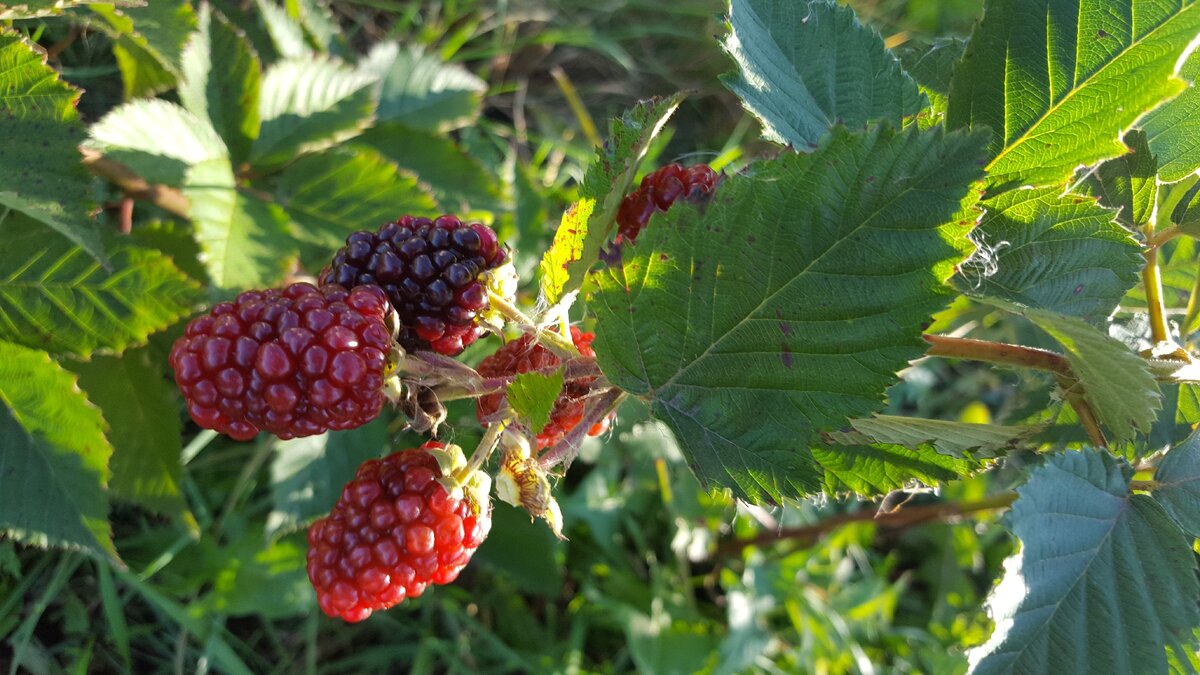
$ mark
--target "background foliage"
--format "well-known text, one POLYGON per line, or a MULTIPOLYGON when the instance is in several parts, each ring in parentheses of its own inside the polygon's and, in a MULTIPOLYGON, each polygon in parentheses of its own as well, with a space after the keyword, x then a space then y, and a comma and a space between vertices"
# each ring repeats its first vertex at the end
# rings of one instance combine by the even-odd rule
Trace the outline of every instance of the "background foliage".
MULTIPOLYGON (((387 0, 23 1, 0 6, 0 528, 0 663, 11 672, 655 672, 1197 672, 1198 586, 1193 538, 1200 535, 1199 391, 1190 353, 1199 314, 1197 143, 1193 139, 1200 7, 1190 2, 988 0, 822 2, 391 2, 387 0), (360 461, 422 442, 395 412, 358 429, 289 441, 234 442, 192 425, 171 382, 165 354, 195 310, 245 290, 316 272, 347 234, 400 215, 454 212, 491 223, 514 249, 525 307, 577 292, 606 378, 630 393, 614 432, 590 442, 556 485, 567 541, 505 504, 496 504, 494 533, 458 581, 353 626, 321 616, 304 572, 305 526, 329 508, 360 461), (680 204, 589 272, 622 195, 648 169, 672 161, 709 163, 729 176, 706 209, 680 204)), ((449 439, 470 448, 480 436, 471 401, 450 402, 449 439)), ((463 356, 476 364, 497 342, 483 339, 463 356)))

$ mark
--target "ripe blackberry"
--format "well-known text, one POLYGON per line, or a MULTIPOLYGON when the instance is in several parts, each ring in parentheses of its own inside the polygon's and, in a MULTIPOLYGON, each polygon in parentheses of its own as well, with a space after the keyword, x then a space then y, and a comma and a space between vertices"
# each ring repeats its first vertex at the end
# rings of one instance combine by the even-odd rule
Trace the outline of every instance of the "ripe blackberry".
MULTIPOLYGON (((506 344, 479 364, 477 370, 484 378, 508 377, 521 373, 543 370, 553 370, 561 364, 559 357, 538 343, 529 334, 506 344)), ((567 380, 552 410, 548 423, 537 436, 538 448, 549 447, 559 442, 582 421, 586 406, 584 398, 588 393, 594 377, 567 380)), ((504 399, 505 393, 495 393, 477 399, 477 418, 482 422, 496 413, 504 399)), ((571 327, 572 342, 584 357, 595 358, 591 345, 595 337, 593 333, 584 333, 575 327, 571 327)), ((607 431, 614 416, 609 415, 591 427, 587 433, 591 436, 598 436, 607 431)))
POLYGON ((708 165, 700 164, 685 168, 679 164, 669 164, 645 176, 637 190, 625 197, 620 206, 617 215, 618 231, 617 244, 623 239, 634 242, 655 211, 667 211, 674 202, 681 198, 696 200, 709 197, 715 188, 719 177, 708 165))
POLYGON ((349 290, 330 284, 319 289, 308 283, 295 283, 281 290, 245 291, 232 302, 218 303, 209 314, 192 319, 183 336, 174 343, 169 360, 191 416, 200 426, 222 432, 238 440, 248 440, 264 429, 284 439, 358 427, 378 416, 384 401, 383 385, 392 345, 389 323, 395 321, 383 292, 373 286, 349 290))
POLYGON ((448 356, 456 355, 484 333, 479 320, 488 308, 488 273, 502 266, 508 257, 491 228, 479 223, 465 223, 453 216, 444 215, 434 220, 410 216, 382 225, 377 232, 359 231, 348 236, 344 247, 337 252, 330 266, 322 272, 321 281, 346 286, 377 285, 385 290, 400 319, 401 329, 398 340, 406 350, 429 349, 448 356))
POLYGON ((328 516, 315 521, 308 531, 307 571, 323 612, 351 623, 361 621, 376 610, 385 609, 422 594, 428 585, 452 583, 486 537, 491 527, 490 478, 479 470, 466 477, 455 474, 467 465, 460 448, 429 441, 423 446, 362 463, 328 516))

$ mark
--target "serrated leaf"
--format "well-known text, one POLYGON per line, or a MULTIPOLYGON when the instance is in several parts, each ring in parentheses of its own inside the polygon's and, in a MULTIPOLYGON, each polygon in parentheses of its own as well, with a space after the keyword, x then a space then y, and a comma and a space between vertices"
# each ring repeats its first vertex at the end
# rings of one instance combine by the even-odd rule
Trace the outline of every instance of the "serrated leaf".
POLYGON ((992 185, 1026 184, 1043 185, 1063 183, 1079 165, 1088 165, 1126 152, 1119 136, 1143 113, 1182 91, 1185 83, 1176 76, 1177 62, 1200 30, 1200 7, 1189 3, 1152 0, 988 0, 983 18, 974 30, 963 61, 954 74, 946 120, 950 128, 989 126, 993 132, 987 168, 992 185))
POLYGON ((151 333, 166 327, 190 313, 201 295, 199 286, 181 273, 170 260, 156 250, 135 246, 126 241, 115 240, 109 245, 112 271, 106 271, 80 248, 53 235, 38 223, 9 216, 13 231, 5 237, 5 255, 0 256, 0 339, 51 352, 87 356, 100 349, 119 352, 131 345, 143 343, 151 333))
POLYGON ((74 107, 81 92, 61 81, 55 71, 46 65, 45 56, 19 35, 0 30, 0 117, 5 120, 0 126, 0 226, 8 209, 24 213, 44 223, 85 249, 89 254, 102 262, 106 260, 96 228, 89 218, 90 180, 81 163, 77 146, 85 132, 74 107))
POLYGON ((1180 228, 1181 232, 1194 236, 1200 235, 1200 180, 1184 192, 1183 196, 1176 204, 1170 215, 1171 222, 1180 228))
POLYGON ((105 487, 109 474, 107 466, 112 449, 104 435, 104 420, 76 385, 76 378, 52 360, 47 353, 0 341, 0 486, 0 526, 19 539, 40 546, 49 545, 83 549, 97 555, 118 559, 107 520, 109 508, 105 487))
POLYGON ((264 533, 261 525, 251 525, 237 538, 224 545, 213 545, 210 538, 205 538, 201 554, 206 564, 200 572, 203 578, 213 580, 212 589, 193 607, 193 611, 233 616, 258 615, 268 619, 292 617, 309 613, 315 602, 315 595, 306 571, 307 542, 301 534, 264 543, 264 533))
POLYGON ((395 165, 370 148, 340 148, 299 158, 280 174, 275 190, 277 200, 300 226, 299 234, 305 240, 327 249, 323 255, 327 259, 331 252, 344 244, 346 236, 356 230, 373 229, 404 214, 417 215, 434 215, 437 206, 432 196, 422 189, 411 175, 400 171, 395 165))
POLYGON ((935 114, 944 115, 948 102, 948 98, 953 70, 961 59, 968 43, 964 38, 939 38, 931 43, 911 41, 896 49, 896 55, 907 73, 915 80, 929 101, 931 109, 935 114))
POLYGON ((67 365, 79 378, 79 383, 92 403, 99 407, 110 427, 108 435, 114 449, 110 464, 112 477, 108 485, 113 494, 161 513, 179 516, 188 510, 182 495, 181 433, 182 427, 175 390, 162 370, 151 363, 148 350, 127 351, 122 357, 98 356, 87 362, 72 362, 67 365))
POLYGON ((1187 439, 1171 448, 1162 459, 1154 474, 1154 480, 1157 486, 1152 495, 1180 525, 1184 530, 1195 537, 1200 537, 1200 432, 1193 432, 1187 439))
MULTIPOLYGON (((978 424, 887 415, 877 415, 869 418, 853 419, 848 422, 853 429, 875 443, 889 444, 915 449, 928 445, 940 453, 955 457, 961 457, 968 452, 994 452, 1038 431, 1038 426, 1010 426, 987 424, 978 424)), ((833 440, 840 443, 839 432, 831 432, 827 435, 833 440)))
POLYGON ((146 0, 22 0, 18 2, 10 2, 0 7, 0 20, 17 20, 61 15, 68 9, 94 4, 109 4, 122 7, 144 3, 146 0))
POLYGON ((1158 673, 1166 671, 1165 643, 1177 641, 1192 643, 1191 628, 1200 621, 1196 600, 1200 595, 1191 545, 1153 498, 1128 493, 1129 467, 1106 453, 1086 450, 1052 455, 1045 464, 1033 470, 1010 514, 1011 529, 1021 542, 1021 550, 1006 560, 1003 579, 989 597, 988 608, 997 628, 987 643, 969 652, 972 673, 980 675, 995 673, 1158 673))
POLYGON ((873 121, 887 121, 898 125, 904 117, 918 112, 927 104, 914 81, 905 73, 896 57, 885 48, 882 38, 872 29, 861 24, 852 9, 827 0, 732 0, 729 17, 730 33, 722 44, 739 69, 721 79, 763 124, 766 138, 804 150, 815 148, 832 126, 839 124, 858 130, 873 121))
POLYGON ((534 372, 518 374, 507 388, 507 401, 510 407, 527 426, 530 432, 535 435, 540 433, 549 421, 551 413, 563 388, 564 376, 561 368, 553 374, 549 375, 534 372))
POLYGON ((539 269, 541 293, 551 305, 582 287, 586 274, 598 258, 601 248, 608 239, 620 204, 633 182, 639 165, 650 144, 657 136, 682 100, 681 94, 669 98, 644 101, 610 123, 609 138, 604 147, 597 149, 597 156, 588 170, 580 190, 579 200, 570 206, 563 216, 550 248, 543 256, 539 269))
POLYGON ((425 53, 419 48, 402 49, 397 42, 380 42, 375 45, 359 67, 359 71, 379 81, 379 106, 377 115, 380 122, 395 122, 416 130, 434 133, 444 133, 470 124, 479 116, 487 83, 461 66, 444 62, 435 55, 425 53))
POLYGON ((979 469, 980 463, 943 454, 928 446, 910 448, 897 445, 882 444, 864 445, 815 446, 811 450, 813 459, 824 473, 823 488, 828 493, 854 492, 859 495, 878 495, 917 483, 934 486, 940 482, 958 479, 979 469))
POLYGON ((858 134, 836 129, 826 146, 809 155, 789 155, 757 164, 753 174, 729 176, 704 210, 679 202, 667 214, 654 216, 634 246, 620 247, 593 276, 598 289, 588 306, 597 316, 595 349, 600 367, 613 384, 648 400, 653 413, 671 426, 703 483, 733 488, 737 496, 753 500, 803 494, 817 488, 820 474, 809 452, 792 450, 819 430, 843 427, 849 418, 874 413, 898 370, 922 354, 921 326, 945 304, 950 291, 942 284, 965 254, 964 227, 949 222, 962 209, 972 181, 981 176, 977 161, 984 140, 981 135, 945 134, 940 128, 895 130, 883 126, 858 134))
MULTIPOLYGON (((1176 182, 1195 172, 1200 166, 1200 118, 1195 114, 1200 105, 1200 89, 1193 84, 1173 99, 1147 114, 1141 121, 1139 125, 1146 135, 1150 149, 1157 156, 1159 163, 1159 178, 1164 182, 1176 182)), ((1180 69, 1178 75, 1188 82, 1194 82, 1200 74, 1200 51, 1192 51, 1180 69)))
POLYGON ((267 523, 268 532, 273 536, 299 528, 315 518, 327 514, 336 502, 344 487, 354 476, 359 464, 365 460, 381 456, 388 447, 387 423, 381 418, 354 430, 330 432, 320 435, 279 442, 271 467, 271 488, 273 507, 267 523))
POLYGON ((303 26, 289 15, 286 9, 269 0, 256 0, 255 4, 262 18, 273 45, 281 58, 286 59, 302 59, 311 55, 313 51, 308 45, 304 36, 303 26))
POLYGON ((1129 289, 1137 283, 1144 263, 1139 243, 1115 220, 1116 212, 1099 205, 1094 198, 1062 193, 1057 187, 1007 191, 984 202, 985 216, 971 236, 981 250, 954 277, 953 284, 963 292, 976 297, 994 297, 1025 306, 1093 319, 1107 316, 1129 289))
POLYGON ((1156 411, 1161 408, 1161 393, 1146 361, 1123 344, 1077 318, 1040 310, 1028 310, 1023 314, 1063 345, 1073 373, 1078 379, 1083 393, 1099 419, 1112 433, 1117 441, 1131 441, 1138 431, 1148 434, 1153 424, 1156 411))
POLYGON ((91 5, 91 11, 103 20, 92 24, 113 37, 115 54, 126 86, 126 98, 132 98, 153 94, 173 86, 181 71, 181 55, 188 38, 197 27, 197 18, 188 0, 155 0, 136 5, 118 6, 101 4, 91 5))
POLYGON ((279 61, 267 70, 262 81, 259 113, 262 120, 259 135, 253 144, 250 161, 257 169, 272 168, 290 161, 299 155, 324 149, 357 135, 371 123, 374 114, 375 102, 371 85, 373 80, 332 59, 324 57, 279 61))
POLYGON ((289 232, 287 215, 278 205, 266 202, 237 188, 229 158, 220 158, 199 163, 189 170, 184 192, 191 204, 190 214, 202 253, 202 259, 213 286, 226 291, 269 287, 281 281, 297 257, 297 244, 289 232))
POLYGON ((472 210, 486 210, 494 213, 504 210, 507 206, 495 179, 477 160, 448 138, 425 132, 414 130, 395 123, 386 123, 374 126, 353 142, 355 146, 364 144, 378 151, 401 168, 416 175, 421 183, 429 186, 443 211, 449 213, 465 213, 472 210))
POLYGON ((1154 218, 1158 192, 1157 161, 1147 145, 1146 136, 1143 131, 1133 130, 1124 135, 1124 141, 1128 148, 1128 153, 1102 163, 1084 185, 1088 193, 1096 195, 1104 205, 1118 210, 1118 220, 1128 228, 1139 230, 1154 218))
POLYGON ((138 99, 116 108, 92 126, 89 131, 90 139, 85 145, 104 154, 108 158, 126 166, 150 183, 181 187, 186 183, 189 170, 195 165, 228 157, 228 151, 224 143, 209 122, 200 118, 176 104, 159 99, 138 99), (170 143, 164 143, 163 138, 170 138, 170 143))
POLYGON ((183 106, 200 118, 207 119, 228 148, 234 162, 244 161, 259 130, 259 96, 262 76, 259 58, 242 33, 219 14, 214 14, 208 5, 202 5, 199 17, 199 30, 193 35, 182 55, 182 76, 178 93, 183 106))

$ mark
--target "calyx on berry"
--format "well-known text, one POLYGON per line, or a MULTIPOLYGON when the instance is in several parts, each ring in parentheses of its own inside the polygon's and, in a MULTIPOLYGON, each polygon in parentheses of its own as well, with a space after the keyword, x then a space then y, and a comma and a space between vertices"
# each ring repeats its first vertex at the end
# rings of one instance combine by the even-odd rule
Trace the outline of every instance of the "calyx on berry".
POLYGON ((294 283, 283 289, 245 291, 232 302, 218 303, 208 314, 193 319, 172 348, 169 360, 191 416, 201 427, 217 430, 239 440, 247 440, 265 430, 285 439, 362 426, 379 415, 385 399, 384 384, 397 365, 392 339, 395 317, 385 296, 378 288, 362 287, 349 291, 333 284, 318 288, 308 283, 294 283))
POLYGON ((482 471, 469 471, 460 447, 430 441, 421 447, 397 452, 385 458, 364 461, 329 514, 313 523, 308 532, 307 570, 323 612, 351 623, 361 621, 377 610, 386 609, 422 594, 430 584, 446 584, 455 580, 489 532, 491 526, 490 477, 482 471))
POLYGON ((321 275, 322 282, 335 283, 348 287, 371 285, 382 288, 398 314, 401 326, 398 341, 407 350, 430 350, 449 356, 456 355, 486 332, 483 323, 495 318, 489 303, 489 290, 507 296, 510 277, 516 279, 506 248, 501 246, 494 231, 479 222, 467 223, 452 215, 444 215, 434 219, 406 215, 383 225, 376 232, 362 231, 352 233, 321 275))

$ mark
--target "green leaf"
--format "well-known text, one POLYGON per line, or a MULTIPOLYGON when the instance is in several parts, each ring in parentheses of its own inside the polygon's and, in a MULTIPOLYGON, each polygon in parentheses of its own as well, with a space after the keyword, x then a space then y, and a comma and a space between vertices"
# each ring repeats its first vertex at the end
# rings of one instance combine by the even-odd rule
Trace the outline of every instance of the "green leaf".
POLYGON ((1200 180, 1185 191, 1182 197, 1176 204, 1170 215, 1171 222, 1179 227, 1181 231, 1194 237, 1200 235, 1200 180))
POLYGON ((416 175, 421 183, 429 186, 442 211, 449 213, 464 213, 474 210, 485 210, 495 213, 507 208, 500 189, 492 175, 474 158, 448 138, 407 128, 396 123, 385 123, 371 128, 354 141, 354 145, 367 145, 381 153, 401 168, 416 175))
POLYGON ((738 66, 738 71, 723 78, 725 83, 763 124, 765 138, 803 150, 814 148, 836 123, 859 130, 872 121, 885 120, 898 125, 904 117, 918 113, 927 104, 914 81, 903 70, 898 59, 887 49, 878 33, 860 23, 852 9, 827 0, 732 0, 729 18, 730 32, 722 45, 738 66))
POLYGON ((935 114, 944 115, 948 104, 948 98, 953 70, 961 59, 967 45, 965 38, 939 38, 930 43, 911 41, 896 50, 896 54, 905 70, 918 84, 921 91, 928 98, 932 110, 935 114))
POLYGON ((1128 228, 1139 230, 1154 218, 1158 192, 1157 161, 1147 145, 1145 132, 1135 130, 1125 134, 1124 141, 1129 149, 1128 153, 1102 163, 1094 174, 1084 184, 1090 194, 1096 195, 1104 205, 1118 210, 1118 220, 1128 228))
POLYGON ((953 76, 947 118, 949 128, 989 126, 993 133, 987 167, 991 184, 1057 184, 1066 180, 1078 165, 1088 165, 1126 152, 1119 135, 1143 113, 1182 91, 1186 84, 1175 76, 1178 61, 1200 29, 1200 9, 1195 4, 1154 0, 988 0, 983 20, 975 27, 963 61, 953 76))
POLYGON ((924 352, 921 326, 948 301, 944 282, 965 253, 964 228, 950 221, 961 211, 971 183, 979 177, 978 157, 984 138, 977 134, 945 134, 939 127, 927 130, 880 127, 858 134, 836 129, 826 146, 809 155, 787 155, 757 165, 753 174, 728 177, 704 210, 678 203, 667 214, 654 216, 635 246, 618 247, 593 276, 599 290, 588 304, 597 317, 595 349, 600 367, 613 384, 648 400, 655 415, 671 426, 703 483, 733 488, 737 496, 753 500, 801 494, 818 488, 819 472, 807 450, 793 451, 817 431, 845 426, 847 419, 876 411, 897 371, 924 352))
POLYGON ((1129 289, 1137 283, 1144 263, 1139 243, 1115 219, 1117 213, 1099 205, 1094 198, 1062 193, 1057 187, 1008 191, 984 202, 986 213, 972 236, 980 251, 963 266, 952 282, 963 292, 978 297, 994 297, 1025 306, 1088 318, 1102 318, 1108 315, 1129 289))
POLYGON ((227 157, 229 151, 210 123, 176 104, 159 99, 138 99, 116 108, 89 129, 90 140, 85 144, 88 148, 101 152, 109 159, 123 164, 150 183, 181 187, 186 183, 189 169, 198 164, 227 157), (169 143, 163 142, 164 137, 170 139, 169 143))
POLYGON ((1200 594, 1191 545, 1153 498, 1128 493, 1129 467, 1106 453, 1086 450, 1052 455, 1043 466, 1034 469, 1011 509, 1011 528, 1021 542, 1021 550, 1006 560, 1004 577, 989 597, 988 608, 997 628, 987 643, 968 653, 974 674, 1009 673, 1159 673, 1167 671, 1164 645, 1177 639, 1191 643, 1191 627, 1200 622, 1196 599, 1200 594))
POLYGON ((360 72, 380 81, 378 117, 379 122, 396 122, 413 129, 433 133, 442 133, 471 124, 479 116, 487 83, 460 66, 446 63, 434 55, 426 54, 419 48, 402 49, 397 42, 379 42, 375 46, 359 66, 360 72))
POLYGON ((324 149, 357 135, 372 122, 375 105, 371 79, 334 60, 323 56, 278 62, 266 71, 261 88, 259 113, 262 121, 259 134, 253 145, 250 160, 255 167, 261 169, 273 168, 291 161, 295 156, 324 149))
POLYGON ((811 450, 813 459, 824 472, 823 486, 827 494, 853 492, 859 495, 878 495, 902 488, 914 482, 930 485, 960 478, 971 473, 981 467, 978 462, 951 457, 926 446, 911 448, 888 444, 866 445, 815 446, 811 450))
POLYGON ((5 120, 0 126, 0 227, 4 222, 3 215, 10 209, 24 213, 44 223, 82 247, 97 260, 106 261, 96 228, 89 218, 90 180, 82 165, 77 146, 84 134, 75 106, 81 92, 61 81, 55 71, 46 65, 45 57, 19 35, 0 30, 0 117, 5 120))
POLYGON ((323 255, 328 259, 330 251, 343 245, 347 235, 356 230, 373 229, 403 214, 420 215, 433 215, 437 205, 432 197, 420 187, 415 179, 370 148, 340 148, 299 158, 282 172, 275 189, 277 200, 300 226, 300 236, 307 241, 328 249, 323 255))
POLYGON ((1108 427, 1118 442, 1132 440, 1137 432, 1148 433, 1152 427, 1156 411, 1161 408, 1161 393, 1146 361, 1123 344, 1077 318, 1039 310, 1027 310, 1024 315, 1062 344, 1073 373, 1078 379, 1084 395, 1101 423, 1108 427))
POLYGON ((91 405, 76 384, 75 377, 52 360, 47 353, 0 341, 0 484, 0 526, 21 540, 40 546, 52 545, 85 550, 103 557, 117 558, 107 520, 109 508, 105 485, 109 477, 108 464, 112 449, 104 435, 105 424, 98 409, 91 405))
POLYGON ((121 7, 139 4, 145 0, 22 0, 18 2, 10 2, 0 7, 0 20, 7 20, 26 19, 61 15, 67 10, 78 7, 93 4, 108 4, 121 7))
POLYGON ((389 446, 386 421, 381 418, 354 430, 329 432, 320 435, 279 442, 271 468, 271 488, 273 507, 267 522, 268 532, 273 536, 300 528, 312 520, 329 512, 341 494, 345 484, 353 478, 358 467, 364 460, 381 457, 389 446))
POLYGON ((211 547, 204 552, 212 566, 204 571, 213 582, 212 590, 199 602, 208 613, 232 616, 259 615, 267 619, 291 617, 310 613, 315 603, 315 595, 306 570, 307 543, 302 534, 264 544, 261 526, 248 528, 242 535, 227 545, 211 547))
POLYGON ((36 222, 9 217, 14 231, 5 237, 5 255, 0 256, 0 339, 51 352, 87 356, 100 349, 119 352, 132 345, 144 343, 149 334, 166 327, 190 313, 200 297, 200 287, 180 272, 169 259, 155 250, 132 245, 127 241, 114 239, 110 246, 112 271, 106 271, 80 248, 56 236, 36 222))
POLYGON ((194 34, 183 54, 179 97, 185 108, 202 119, 207 119, 228 148, 232 159, 238 163, 246 158, 259 129, 259 98, 262 74, 259 58, 243 34, 219 14, 214 14, 207 4, 200 9, 199 32, 194 34))
POLYGON ((123 7, 99 4, 91 7, 92 11, 104 21, 93 24, 114 38, 114 49, 126 86, 126 98, 150 95, 173 86, 181 71, 181 56, 186 42, 197 26, 197 18, 188 0, 155 0, 138 5, 123 7))
MULTIPOLYGON (((1145 133, 1151 151, 1157 156, 1159 163, 1159 178, 1164 182, 1176 182, 1195 172, 1200 165, 1200 118, 1195 114, 1200 105, 1200 89, 1192 85, 1176 97, 1147 114, 1139 124, 1145 133)), ((1178 72, 1179 76, 1190 82, 1194 82, 1200 74, 1200 51, 1192 51, 1178 72)))
POLYGON ((297 257, 297 245, 288 230, 288 218, 283 208, 238 190, 229 158, 221 158, 199 163, 189 171, 184 191, 191 204, 190 215, 194 223, 197 240, 203 253, 203 261, 213 285, 220 289, 231 290, 271 287, 282 279, 297 257))
POLYGON ((92 402, 100 408, 110 427, 108 436, 114 448, 110 464, 112 475, 109 487, 114 495, 132 501, 157 512, 172 515, 181 515, 188 510, 182 495, 181 433, 182 426, 175 389, 158 366, 151 362, 148 349, 128 351, 120 357, 98 356, 87 362, 73 362, 66 365, 79 376, 79 384, 92 402))
POLYGON ((1200 537, 1200 432, 1194 432, 1184 441, 1174 446, 1168 451, 1155 471, 1153 480, 1158 484, 1152 495, 1181 526, 1186 531, 1194 537, 1200 537))
MULTIPOLYGON (((938 452, 953 457, 960 457, 969 452, 992 453, 1038 431, 1038 426, 1012 426, 964 423, 944 420, 903 417, 888 415, 876 415, 869 418, 849 420, 850 426, 870 443, 878 443, 896 445, 911 449, 919 449, 928 444, 938 452)), ((828 432, 827 436, 836 443, 860 444, 864 441, 843 432, 828 432)))
POLYGON ((281 58, 286 59, 305 59, 314 53, 305 40, 303 26, 289 15, 286 9, 269 0, 256 0, 255 4, 260 13, 272 43, 281 58))
POLYGON ((586 274, 598 258, 601 248, 609 238, 620 204, 633 182, 640 164, 650 144, 658 135, 681 101, 681 94, 669 98, 646 100, 610 123, 609 139, 603 148, 598 148, 596 158, 586 173, 577 201, 564 213, 550 248, 544 255, 540 264, 540 282, 542 294, 551 305, 558 303, 563 297, 582 288, 586 274))
POLYGON ((535 435, 541 432, 549 421, 550 415, 563 387, 564 378, 562 368, 550 376, 534 372, 518 374, 507 388, 507 402, 512 409, 527 426, 531 433, 535 435))

